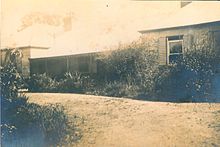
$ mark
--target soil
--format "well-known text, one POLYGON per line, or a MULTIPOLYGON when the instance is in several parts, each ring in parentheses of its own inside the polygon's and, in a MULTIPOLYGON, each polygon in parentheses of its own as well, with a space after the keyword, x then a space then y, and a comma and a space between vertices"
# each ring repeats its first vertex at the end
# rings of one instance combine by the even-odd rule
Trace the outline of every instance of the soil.
POLYGON ((138 147, 149 146, 154 147, 195 146, 213 146, 215 147, 220 146, 220 103, 179 103, 157 102, 140 101, 123 98, 118 98, 86 95, 74 94, 35 93, 26 93, 29 98, 29 102, 37 103, 42 105, 50 103, 59 103, 64 106, 68 115, 74 122, 81 131, 82 137, 77 143, 73 144, 73 146, 82 147, 138 147))

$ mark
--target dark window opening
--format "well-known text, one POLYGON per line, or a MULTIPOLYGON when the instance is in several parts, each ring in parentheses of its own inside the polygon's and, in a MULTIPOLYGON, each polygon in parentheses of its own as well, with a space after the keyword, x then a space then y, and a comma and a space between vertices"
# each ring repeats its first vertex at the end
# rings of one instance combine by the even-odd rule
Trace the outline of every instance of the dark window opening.
POLYGON ((168 41, 173 40, 182 40, 183 39, 183 35, 180 35, 176 36, 170 36, 168 37, 168 41))
POLYGON ((168 50, 167 54, 168 52, 167 56, 168 55, 167 59, 169 64, 177 63, 177 61, 182 59, 183 55, 183 36, 181 35, 177 36, 172 36, 167 38, 167 46, 168 50))
POLYGON ((78 59, 79 63, 78 61, 79 65, 79 72, 81 72, 85 73, 89 72, 89 62, 90 60, 89 59, 91 58, 87 57, 81 57, 78 59))

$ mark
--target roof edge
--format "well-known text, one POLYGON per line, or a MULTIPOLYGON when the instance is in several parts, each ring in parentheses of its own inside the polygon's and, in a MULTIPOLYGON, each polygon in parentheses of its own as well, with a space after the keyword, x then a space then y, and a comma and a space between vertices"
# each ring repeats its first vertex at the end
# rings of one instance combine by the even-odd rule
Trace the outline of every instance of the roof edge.
POLYGON ((76 56, 91 55, 103 53, 100 51, 98 52, 94 52, 82 53, 74 54, 60 55, 49 56, 41 57, 31 57, 28 59, 33 60, 37 59, 35 60, 40 59, 46 59, 51 58, 49 59, 54 58, 59 58, 57 57, 63 58, 69 56, 76 56))
POLYGON ((220 20, 216 21, 214 21, 201 23, 188 25, 176 26, 172 27, 168 27, 153 29, 142 30, 138 31, 138 32, 142 34, 145 33, 158 31, 162 31, 168 29, 175 29, 183 27, 192 27, 198 25, 205 25, 213 23, 220 23, 220 20))
POLYGON ((5 48, 0 49, 1 50, 14 49, 23 49, 28 48, 41 49, 49 49, 50 47, 36 46, 32 46, 28 45, 30 46, 25 46, 15 47, 9 48, 11 47, 5 48))

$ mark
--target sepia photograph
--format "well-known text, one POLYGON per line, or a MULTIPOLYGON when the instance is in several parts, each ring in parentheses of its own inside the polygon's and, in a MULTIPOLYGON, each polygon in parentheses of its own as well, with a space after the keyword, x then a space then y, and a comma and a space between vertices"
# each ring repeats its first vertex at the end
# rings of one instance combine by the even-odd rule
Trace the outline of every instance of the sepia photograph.
POLYGON ((220 147, 220 1, 204 0, 205 1, 157 0, 0 0, 0 65, 1 135, 0 142, 2 147, 220 147))

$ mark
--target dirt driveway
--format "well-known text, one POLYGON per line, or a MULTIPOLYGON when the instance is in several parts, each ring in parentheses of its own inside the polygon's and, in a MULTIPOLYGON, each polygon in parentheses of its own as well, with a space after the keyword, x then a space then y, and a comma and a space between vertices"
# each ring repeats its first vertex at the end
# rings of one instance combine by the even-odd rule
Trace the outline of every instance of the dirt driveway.
POLYGON ((70 117, 76 115, 77 125, 81 128, 83 135, 82 139, 75 146, 90 147, 155 147, 171 147, 178 146, 176 147, 197 146, 199 147, 204 146, 211 146, 215 147, 220 146, 220 103, 216 104, 200 103, 192 104, 194 103, 182 104, 174 103, 154 102, 140 101, 127 99, 85 95, 73 94, 30 93, 29 93, 29 101, 40 104, 53 103, 61 103, 66 109, 70 117))

